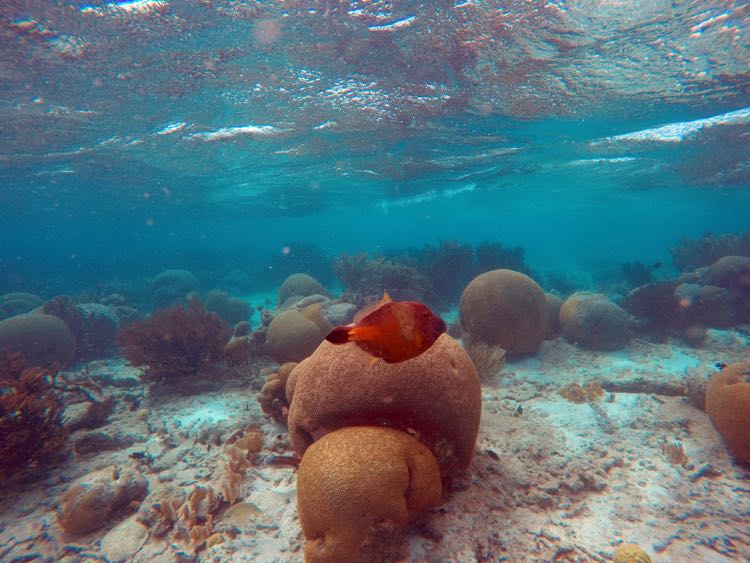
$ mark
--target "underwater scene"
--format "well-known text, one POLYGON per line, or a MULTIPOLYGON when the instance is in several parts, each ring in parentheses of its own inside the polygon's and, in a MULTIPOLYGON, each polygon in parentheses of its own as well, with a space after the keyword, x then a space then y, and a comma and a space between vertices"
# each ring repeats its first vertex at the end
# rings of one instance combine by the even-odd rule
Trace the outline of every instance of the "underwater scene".
POLYGON ((728 0, 404 0, 80 0, 2 0, 0 15, 0 562, 88 562, 711 562, 750 561, 750 4, 728 0))

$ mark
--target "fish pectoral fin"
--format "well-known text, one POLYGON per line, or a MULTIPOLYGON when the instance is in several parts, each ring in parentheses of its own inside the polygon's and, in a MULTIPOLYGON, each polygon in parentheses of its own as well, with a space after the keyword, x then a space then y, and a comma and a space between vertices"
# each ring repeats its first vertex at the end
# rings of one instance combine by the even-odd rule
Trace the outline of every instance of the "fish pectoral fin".
POLYGON ((376 356, 372 356, 369 361, 368 364, 368 368, 372 367, 380 358, 379 358, 376 356))

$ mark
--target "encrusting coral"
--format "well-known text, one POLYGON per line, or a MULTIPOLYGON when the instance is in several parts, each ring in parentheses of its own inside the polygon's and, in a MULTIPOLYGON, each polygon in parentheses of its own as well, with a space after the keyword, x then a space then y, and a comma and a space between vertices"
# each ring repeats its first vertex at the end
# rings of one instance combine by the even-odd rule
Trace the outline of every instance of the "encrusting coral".
POLYGON ((750 464, 750 361, 746 361, 729 365, 711 377, 706 392, 706 410, 714 427, 723 438, 732 454, 737 461, 744 464, 750 464))
POLYGON ((288 423, 292 445, 299 456, 320 436, 335 429, 353 425, 382 425, 409 431, 430 448, 438 461, 444 476, 467 467, 471 460, 478 431, 481 408, 481 385, 472 361, 462 347, 450 336, 443 333, 431 347, 417 357, 402 362, 390 364, 373 357, 353 343, 337 345, 324 341, 311 356, 299 363, 291 372, 286 387, 287 399, 290 403, 288 423))
POLYGON ((224 355, 224 348, 231 335, 231 331, 218 316, 205 310, 197 300, 192 300, 187 308, 179 305, 156 311, 147 320, 133 322, 120 330, 117 340, 122 356, 132 364, 146 367, 142 377, 148 383, 159 385, 189 384, 198 378, 207 376, 224 355))
POLYGON ((57 462, 63 455, 67 433, 63 426, 63 406, 58 392, 54 389, 49 372, 42 368, 28 368, 20 354, 12 354, 2 353, 0 357, 0 482, 9 481, 20 481, 28 477, 41 475, 41 469, 57 462))
POLYGON ((392 539, 407 523, 440 502, 442 489, 441 479, 436 460, 428 448, 405 432, 389 428, 366 426, 354 426, 340 429, 326 435, 309 447, 301 461, 297 478, 297 503, 302 528, 307 541, 305 547, 305 562, 343 563, 356 560, 362 544, 375 537, 388 536, 392 539))

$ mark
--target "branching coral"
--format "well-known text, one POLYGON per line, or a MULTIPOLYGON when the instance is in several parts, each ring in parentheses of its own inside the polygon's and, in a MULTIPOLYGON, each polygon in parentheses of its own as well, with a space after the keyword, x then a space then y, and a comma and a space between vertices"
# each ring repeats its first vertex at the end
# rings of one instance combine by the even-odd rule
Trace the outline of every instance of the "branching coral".
POLYGON ((157 311, 145 320, 132 323, 123 328, 118 335, 117 340, 124 358, 134 365, 146 367, 143 378, 147 382, 158 385, 181 384, 187 383, 200 377, 213 369, 223 356, 225 346, 231 335, 230 330, 218 316, 205 310, 197 300, 192 300, 187 308, 179 305, 157 311))
POLYGON ((60 458, 67 437, 62 422, 63 406, 59 394, 53 387, 50 373, 42 368, 28 368, 19 354, 3 354, 0 358, 0 481, 24 479, 34 471, 57 462, 60 458))

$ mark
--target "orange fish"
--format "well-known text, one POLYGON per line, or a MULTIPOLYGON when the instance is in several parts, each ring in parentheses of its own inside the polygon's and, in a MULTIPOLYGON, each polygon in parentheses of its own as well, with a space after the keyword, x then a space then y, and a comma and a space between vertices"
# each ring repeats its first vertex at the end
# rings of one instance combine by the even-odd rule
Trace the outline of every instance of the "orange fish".
POLYGON ((382 299, 372 310, 367 310, 351 325, 335 327, 325 339, 334 344, 342 344, 354 341, 359 347, 375 357, 380 358, 389 363, 397 363, 416 357, 428 349, 446 329, 446 324, 441 318, 433 314, 428 307, 421 303, 413 301, 393 302, 385 292, 382 299))

